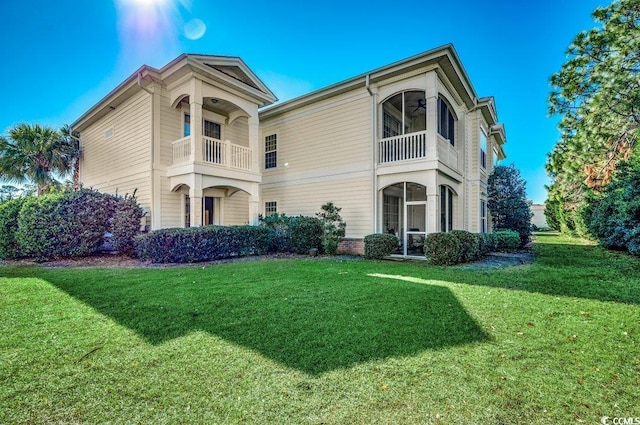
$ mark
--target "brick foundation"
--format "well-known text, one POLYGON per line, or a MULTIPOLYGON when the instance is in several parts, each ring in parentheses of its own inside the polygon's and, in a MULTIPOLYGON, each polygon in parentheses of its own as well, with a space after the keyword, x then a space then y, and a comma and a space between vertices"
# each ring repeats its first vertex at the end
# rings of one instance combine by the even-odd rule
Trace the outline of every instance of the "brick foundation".
POLYGON ((364 251, 364 240, 355 238, 345 238, 339 243, 337 251, 338 254, 359 255, 363 255, 364 251))

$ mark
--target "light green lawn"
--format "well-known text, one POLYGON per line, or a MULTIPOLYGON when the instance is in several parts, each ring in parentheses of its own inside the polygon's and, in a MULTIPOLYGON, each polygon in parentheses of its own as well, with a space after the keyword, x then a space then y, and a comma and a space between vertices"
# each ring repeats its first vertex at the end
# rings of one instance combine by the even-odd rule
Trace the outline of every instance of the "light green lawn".
POLYGON ((640 418, 640 260, 554 235, 540 235, 535 246, 535 264, 495 270, 429 267, 423 262, 386 262, 323 260, 266 260, 217 265, 132 269, 0 267, 0 423, 291 423, 464 424, 599 423, 602 416, 640 418))

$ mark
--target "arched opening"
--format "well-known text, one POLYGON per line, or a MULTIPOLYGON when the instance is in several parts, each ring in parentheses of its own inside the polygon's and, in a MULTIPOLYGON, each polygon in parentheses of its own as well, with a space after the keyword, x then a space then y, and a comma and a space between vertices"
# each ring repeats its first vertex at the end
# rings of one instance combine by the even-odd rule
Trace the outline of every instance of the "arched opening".
POLYGON ((422 158, 426 155, 427 108, 425 92, 417 90, 399 92, 382 102, 381 138, 379 160, 382 163, 422 158))
POLYGON ((383 189, 383 223, 385 232, 396 235, 400 240, 400 244, 395 254, 406 256, 423 256, 423 249, 427 226, 427 196, 426 187, 418 183, 410 182, 401 182, 389 186, 383 189))
POLYGON ((384 101, 382 105, 383 119, 383 138, 392 137, 426 130, 426 102, 425 91, 404 91, 396 94, 384 101))

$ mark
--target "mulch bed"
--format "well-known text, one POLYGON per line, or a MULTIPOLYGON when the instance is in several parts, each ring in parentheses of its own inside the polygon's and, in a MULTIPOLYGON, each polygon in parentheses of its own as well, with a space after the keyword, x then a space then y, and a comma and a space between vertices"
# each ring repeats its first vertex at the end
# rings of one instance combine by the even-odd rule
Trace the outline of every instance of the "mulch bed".
MULTIPOLYGON (((116 254, 103 254, 86 257, 61 259, 44 262, 36 262, 31 259, 27 259, 0 261, 0 265, 37 265, 50 268, 72 267, 141 268, 163 268, 181 266, 186 264, 170 263, 154 263, 116 254)), ((455 266, 463 269, 476 270, 490 270, 533 263, 534 257, 530 249, 529 249, 513 253, 490 253, 481 260, 471 263, 455 266)), ((310 259, 314 260, 333 259, 344 261, 359 260, 363 257, 349 255, 330 257, 325 256, 311 257, 306 255, 290 254, 274 254, 269 255, 234 258, 201 263, 197 265, 209 265, 245 261, 260 261, 272 259, 310 259)))

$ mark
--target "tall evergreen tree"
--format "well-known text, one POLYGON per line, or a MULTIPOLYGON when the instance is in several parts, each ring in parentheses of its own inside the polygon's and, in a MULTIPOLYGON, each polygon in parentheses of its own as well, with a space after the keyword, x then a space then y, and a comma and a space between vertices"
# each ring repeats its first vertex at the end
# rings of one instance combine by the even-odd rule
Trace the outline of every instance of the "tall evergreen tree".
POLYGON ((531 213, 526 197, 526 184, 519 172, 514 165, 509 166, 496 166, 488 178, 488 204, 494 229, 506 229, 513 230, 519 233, 522 245, 527 243, 531 234, 531 213))
POLYGON ((640 0, 616 0, 609 6, 596 9, 592 14, 598 24, 595 28, 578 34, 567 51, 568 59, 559 71, 551 77, 552 92, 549 98, 551 114, 562 115, 559 127, 562 134, 560 140, 548 157, 547 170, 553 181, 549 189, 549 202, 554 204, 553 213, 561 230, 580 233, 579 229, 583 226, 580 212, 585 206, 585 197, 597 192, 610 183, 617 164, 629 158, 636 147, 639 135, 640 121, 640 0))

